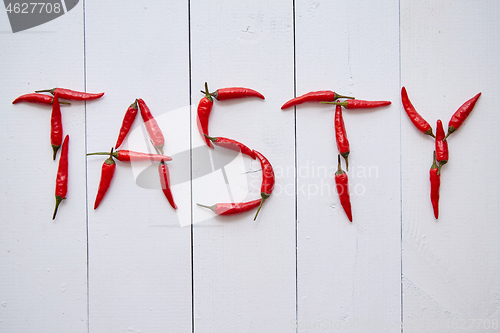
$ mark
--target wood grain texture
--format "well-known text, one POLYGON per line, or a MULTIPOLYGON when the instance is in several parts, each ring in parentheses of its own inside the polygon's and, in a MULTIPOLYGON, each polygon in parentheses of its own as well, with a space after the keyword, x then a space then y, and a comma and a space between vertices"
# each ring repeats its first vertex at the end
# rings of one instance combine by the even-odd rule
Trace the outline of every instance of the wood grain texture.
MULTIPOLYGON (((127 163, 118 161, 114 178, 108 193, 97 210, 92 209, 105 156, 89 156, 87 160, 88 173, 89 275, 89 319, 91 332, 117 332, 121 331, 144 332, 191 332, 191 233, 189 228, 181 228, 179 215, 169 204, 161 190, 158 173, 158 163, 127 163)), ((137 98, 143 98, 163 132, 165 139, 164 153, 174 158, 168 164, 173 184, 172 191, 180 211, 190 210, 189 180, 182 171, 189 166, 189 97, 188 8, 186 2, 164 3, 153 3, 146 1, 126 1, 118 3, 86 2, 86 49, 87 91, 108 90, 101 101, 87 104, 87 151, 109 151, 114 144, 126 109, 137 98)), ((142 117, 138 113, 131 131, 122 148, 149 153, 155 153, 146 131, 142 117)))
MULTIPOLYGON (((337 168, 337 149, 333 124, 335 106, 326 105, 304 104, 296 107, 297 119, 298 223, 297 235, 298 261, 298 311, 297 326, 299 333, 341 329, 365 331, 376 331, 375 326, 383 324, 386 332, 399 332, 401 299, 400 290, 400 226, 399 130, 398 71, 398 21, 397 0, 375 4, 359 1, 353 3, 308 1, 299 3, 296 9, 296 49, 297 95, 316 90, 331 90, 340 94, 367 100, 391 100, 392 106, 370 110, 344 110, 343 115, 350 147, 348 176, 354 223, 349 222, 340 204, 335 187, 334 174, 337 168)), ((341 166, 346 170, 344 161, 341 166)))
POLYGON ((406 86, 413 104, 435 129, 436 119, 441 119, 446 127, 452 114, 467 100, 479 92, 483 93, 472 113, 460 129, 448 138, 450 153, 449 163, 442 167, 441 183, 440 216, 437 222, 433 217, 429 197, 428 170, 432 162, 433 141, 417 132, 404 115, 401 121, 403 196, 403 280, 404 304, 403 308, 405 332, 437 331, 448 332, 465 323, 467 328, 479 332, 487 332, 484 322, 499 319, 498 295, 499 247, 492 239, 498 239, 500 229, 498 225, 499 179, 496 164, 498 160, 498 115, 495 108, 498 103, 498 43, 500 6, 494 1, 482 1, 480 6, 464 1, 442 1, 437 3, 401 1, 401 67, 402 85, 406 86))
MULTIPOLYGON (((264 154, 275 168, 277 177, 276 190, 265 203, 256 221, 253 220, 255 212, 229 217, 214 217, 213 213, 196 206, 193 207, 193 222, 194 330, 201 332, 238 332, 283 331, 295 317, 295 240, 293 174, 289 177, 277 172, 293 165, 293 118, 280 112, 281 101, 293 92, 293 62, 292 7, 285 1, 265 2, 226 1, 215 4, 204 2, 191 2, 192 82, 193 149, 203 144, 195 124, 197 104, 203 96, 199 91, 207 80, 211 91, 221 88, 239 86, 255 89, 265 96, 265 101, 255 98, 230 101, 215 101, 210 119, 209 134, 235 139, 264 154), (291 187, 290 195, 286 195, 282 189, 291 187)), ((193 202, 212 205, 218 202, 247 201, 260 198, 261 168, 259 162, 245 157, 235 157, 232 167, 220 162, 226 152, 215 146, 208 157, 199 153, 193 155, 193 202), (206 168, 210 166, 210 158, 216 170, 206 175, 206 168)))
POLYGON ((0 139, 2 183, 0 234, 0 332, 53 332, 57 331, 78 332, 87 332, 86 264, 87 260, 85 198, 85 177, 77 176, 85 174, 84 142, 85 138, 85 112, 84 103, 75 102, 70 108, 63 107, 64 134, 70 135, 69 149, 68 198, 61 203, 56 219, 52 221, 55 199, 54 193, 59 155, 53 162, 50 141, 50 121, 51 107, 24 103, 12 105, 12 101, 18 96, 41 89, 49 89, 59 86, 83 90, 83 41, 82 8, 79 7, 57 19, 24 32, 13 34, 10 29, 5 11, 1 10, 2 78, 0 93, 3 119, 0 123, 0 139))

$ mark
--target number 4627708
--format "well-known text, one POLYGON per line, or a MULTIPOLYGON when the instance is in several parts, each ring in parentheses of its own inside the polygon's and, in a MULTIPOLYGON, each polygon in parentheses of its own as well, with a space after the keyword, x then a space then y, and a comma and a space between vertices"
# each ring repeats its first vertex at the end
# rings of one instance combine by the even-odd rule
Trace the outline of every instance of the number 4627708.
POLYGON ((491 320, 487 319, 450 319, 446 322, 445 327, 449 329, 479 329, 483 328, 489 330, 487 329, 491 329, 495 330, 499 328, 499 321, 496 319, 491 320))
POLYGON ((6 10, 9 14, 13 13, 17 14, 21 13, 22 14, 27 14, 56 13, 56 14, 60 13, 62 9, 60 3, 54 3, 56 4, 48 3, 9 3, 6 8, 6 10))

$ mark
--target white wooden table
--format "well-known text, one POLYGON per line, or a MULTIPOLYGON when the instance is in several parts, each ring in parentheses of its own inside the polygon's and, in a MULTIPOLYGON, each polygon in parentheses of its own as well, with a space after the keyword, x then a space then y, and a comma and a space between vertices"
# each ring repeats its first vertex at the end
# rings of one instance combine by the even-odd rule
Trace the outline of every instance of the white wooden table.
MULTIPOLYGON (((0 9, 1 89, 2 120, 0 127, 1 170, 0 229, 0 332, 401 332, 499 332, 500 309, 499 143, 500 113, 500 4, 497 0, 271 1, 81 1, 74 9, 47 24, 12 34, 6 13, 0 9), (108 151, 115 142, 126 107, 139 97, 147 102, 166 135, 165 153, 174 159, 169 163, 178 212, 172 210, 159 188, 155 165, 118 163, 112 186, 97 211, 92 210, 104 157, 85 157, 87 152, 108 151), (260 198, 260 165, 257 161, 204 147, 196 127, 196 109, 205 80, 211 90, 240 85, 262 92, 267 98, 214 103, 209 133, 238 140, 268 156, 276 171, 277 187, 254 223, 253 213, 221 218, 195 205, 260 198), (107 94, 100 100, 63 107, 64 132, 70 135, 69 190, 55 221, 51 220, 54 204, 54 181, 57 169, 49 142, 50 108, 25 104, 11 105, 13 99, 22 94, 57 86, 107 94), (287 100, 310 91, 327 89, 366 100, 391 100, 393 105, 376 110, 343 112, 351 148, 349 175, 354 223, 348 222, 333 187, 337 160, 332 106, 307 104, 283 112, 280 107, 287 100), (480 91, 482 95, 463 127, 449 138, 450 162, 442 168, 440 218, 435 221, 429 197, 429 168, 432 162, 433 139, 418 132, 405 114, 400 101, 400 87, 405 86, 416 109, 434 126, 438 118, 445 124, 460 105, 480 91)), ((152 151, 139 117, 124 148, 152 151)))

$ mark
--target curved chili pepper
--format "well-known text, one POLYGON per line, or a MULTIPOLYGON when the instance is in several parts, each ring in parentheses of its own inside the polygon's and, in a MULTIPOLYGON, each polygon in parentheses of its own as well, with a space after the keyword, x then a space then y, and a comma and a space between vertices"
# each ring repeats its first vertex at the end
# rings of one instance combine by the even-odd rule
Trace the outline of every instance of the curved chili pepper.
POLYGON ((346 168, 348 171, 348 156, 350 152, 350 148, 348 138, 347 140, 347 135, 343 119, 341 106, 337 104, 336 108, 334 122, 335 133, 337 146, 339 152, 344 158, 346 162, 346 168))
POLYGON ((431 136, 435 137, 433 133, 432 129, 428 122, 418 113, 411 103, 408 97, 405 87, 402 87, 401 94, 402 99, 402 103, 407 114, 410 119, 416 128, 423 133, 431 136))
POLYGON ((351 97, 340 95, 332 91, 327 90, 323 91, 316 91, 307 93, 298 97, 292 99, 286 102, 280 109, 285 109, 291 107, 301 104, 305 102, 323 102, 328 101, 332 102, 340 98, 345 98, 352 99, 355 97, 351 97))
POLYGON ((112 157, 113 151, 113 147, 109 154, 109 158, 105 160, 102 166, 100 183, 99 184, 98 192, 96 197, 94 207, 95 211, 104 197, 109 187, 115 171, 116 165, 112 157))
POLYGON ((438 172, 439 174, 442 166, 447 163, 449 156, 448 143, 446 139, 445 140, 445 135, 443 125, 440 119, 437 120, 435 140, 435 155, 436 153, 435 159, 439 164, 439 168, 438 172))
POLYGON ((69 135, 66 135, 62 146, 61 153, 59 161, 58 170, 56 180, 56 186, 55 193, 56 203, 55 208, 52 219, 53 220, 55 219, 59 206, 62 200, 66 199, 67 192, 68 176, 68 155, 69 135))
POLYGON ((446 138, 460 127, 465 120, 470 114, 476 103, 481 94, 479 93, 466 102, 454 113, 449 122, 448 127, 448 132, 446 138))
POLYGON ((54 95, 57 93, 59 97, 64 99, 73 100, 84 101, 97 99, 103 96, 105 94, 103 93, 91 93, 81 92, 63 88, 55 88, 51 89, 34 91, 37 93, 46 92, 48 92, 54 95))
POLYGON ((352 99, 351 99, 341 102, 322 102, 320 103, 329 104, 333 104, 342 106, 348 109, 370 108, 372 108, 390 105, 392 103, 389 101, 371 101, 352 99))
POLYGON ((346 173, 341 169, 340 155, 338 155, 338 169, 335 175, 335 180, 337 192, 339 196, 340 202, 350 222, 352 222, 352 215, 350 199, 349 191, 348 186, 348 178, 346 173))
POLYGON ((226 138, 224 137, 211 137, 205 134, 206 137, 217 146, 235 151, 240 152, 247 155, 253 159, 257 158, 253 150, 249 148, 245 145, 235 140, 226 138))
MULTIPOLYGON (((266 98, 260 93, 254 90, 248 88, 238 87, 233 87, 229 88, 224 88, 214 91, 216 92, 209 94, 219 101, 233 99, 245 98, 250 97, 256 97, 262 99, 266 98)), ((204 93, 206 92, 201 91, 204 93)))
POLYGON ((261 195, 262 198, 258 209, 254 218, 255 221, 259 213, 265 200, 272 194, 274 188, 275 182, 275 177, 273 169, 270 163, 264 155, 254 149, 253 151, 259 160, 261 165, 262 171, 261 195))
POLYGON ((215 149, 211 141, 208 137, 209 133, 208 132, 208 127, 210 114, 212 110, 213 104, 213 99, 208 90, 208 85, 205 81, 205 96, 200 101, 198 105, 197 112, 197 125, 199 132, 201 136, 205 142, 210 148, 215 149))
MULTIPOLYGON (((127 162, 131 161, 135 162, 144 161, 153 161, 157 162, 166 161, 170 161, 173 159, 170 157, 165 155, 155 154, 150 154, 139 152, 132 151, 128 150, 119 150, 112 152, 112 156, 118 160, 122 162, 127 162)), ((95 153, 87 153, 86 156, 95 155, 110 155, 110 153, 102 152, 97 152, 95 153)))
POLYGON ((157 122, 151 113, 150 110, 143 100, 139 98, 137 101, 139 105, 140 112, 145 124, 146 129, 152 141, 154 146, 163 154, 163 149, 165 141, 161 130, 157 122))
POLYGON ((178 208, 174 200, 170 185, 170 177, 168 167, 166 163, 162 160, 159 164, 158 169, 159 171, 161 187, 164 194, 167 199, 172 207, 176 210, 178 208))
POLYGON ((57 152, 60 147, 63 140, 63 131, 62 118, 59 101, 57 92, 54 96, 54 99, 52 107, 51 120, 51 132, 50 137, 53 150, 53 160, 55 160, 57 152))
POLYGON ((215 214, 220 215, 230 215, 239 214, 253 209, 257 207, 261 204, 261 199, 257 199, 249 202, 231 203, 218 203, 214 205, 210 206, 203 205, 197 203, 197 205, 206 208, 211 209, 215 214))
POLYGON ((115 147, 116 150, 121 144, 122 144, 132 125, 134 121, 138 111, 137 100, 129 106, 125 114, 119 134, 115 147))
MULTIPOLYGON (((22 102, 26 102, 30 103, 48 105, 52 105, 54 97, 52 96, 36 93, 31 93, 29 94, 21 95, 12 102, 12 104, 16 104, 22 102)), ((70 103, 66 102, 59 101, 60 104, 70 105, 70 103)))
POLYGON ((431 187, 430 196, 435 218, 438 219, 439 211, 439 199, 440 179, 440 175, 439 171, 440 167, 437 165, 436 160, 436 153, 434 150, 434 154, 433 163, 430 169, 430 181, 431 187))

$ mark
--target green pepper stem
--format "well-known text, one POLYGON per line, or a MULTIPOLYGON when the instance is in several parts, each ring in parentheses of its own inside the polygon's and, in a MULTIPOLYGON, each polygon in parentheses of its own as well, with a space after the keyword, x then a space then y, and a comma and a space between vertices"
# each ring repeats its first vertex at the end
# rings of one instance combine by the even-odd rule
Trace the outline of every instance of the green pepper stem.
POLYGON ((209 91, 208 87, 208 83, 206 82, 205 82, 205 91, 201 90, 200 90, 204 95, 205 93, 205 97, 211 101, 212 103, 213 101, 213 100, 212 96, 209 91))
POLYGON ((35 91, 35 93, 37 93, 48 92, 52 94, 54 94, 54 92, 56 88, 51 89, 39 90, 35 91))
POLYGON ((355 97, 352 97, 340 95, 336 94, 336 97, 337 99, 340 98, 355 99, 355 97))
POLYGON ((436 162, 436 153, 434 150, 433 155, 433 164, 431 165, 431 169, 435 169, 439 167, 438 166, 436 162))
POLYGON ((118 151, 114 151, 114 148, 112 148, 110 152, 101 152, 87 153, 86 156, 95 155, 106 155, 112 157, 118 158, 117 155, 118 155, 118 151))
POLYGON ((447 139, 449 135, 450 135, 456 130, 453 126, 449 126, 448 129, 448 130, 447 134, 443 140, 443 141, 447 139))
POLYGON ((53 160, 57 159, 56 158, 56 155, 58 150, 60 147, 61 146, 53 145, 52 144, 53 152, 53 160))
POLYGON ((54 211, 52 220, 54 220, 56 216, 58 209, 58 208, 60 204, 64 198, 61 197, 56 195, 56 202, 55 209, 54 211))
POLYGON ((95 152, 93 153, 87 153, 86 156, 93 155, 108 155, 111 153, 107 152, 95 152))
POLYGON ((206 137, 213 142, 214 142, 218 139, 215 137, 211 137, 204 133, 203 133, 205 137, 206 137))
POLYGON ((214 91, 216 92, 210 93, 211 96, 218 100, 218 90, 214 91))
POLYGON ((348 162, 348 158, 350 151, 346 151, 348 152, 341 153, 342 157, 345 159, 346 163, 346 171, 348 171, 348 166, 349 166, 348 162))
POLYGON ((347 108, 347 102, 343 101, 345 102, 327 102, 323 101, 319 103, 324 104, 328 104, 339 105, 344 107, 347 108))
POLYGON ((338 168, 335 174, 336 175, 340 175, 346 173, 342 170, 341 166, 341 163, 340 154, 338 154, 338 168))
POLYGON ((209 206, 197 203, 197 205, 202 207, 207 208, 211 210, 215 213, 215 206, 217 205, 209 206))
POLYGON ((154 144, 152 140, 150 138, 150 141, 154 148, 157 154, 159 154, 163 155, 160 151, 160 149, 156 146, 154 144))
POLYGON ((254 222, 255 221, 261 209, 263 204, 266 199, 262 198, 260 203, 258 209, 254 218, 254 222))

